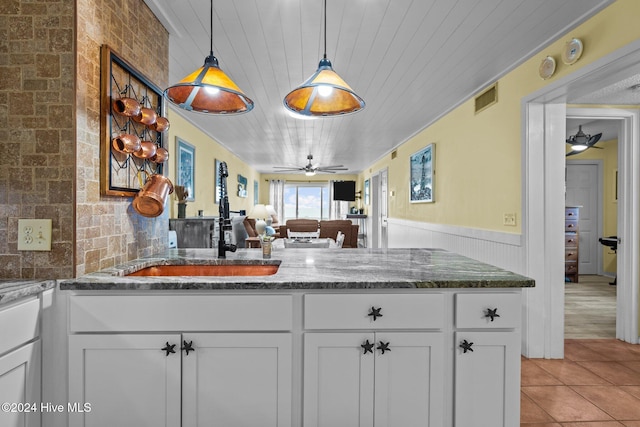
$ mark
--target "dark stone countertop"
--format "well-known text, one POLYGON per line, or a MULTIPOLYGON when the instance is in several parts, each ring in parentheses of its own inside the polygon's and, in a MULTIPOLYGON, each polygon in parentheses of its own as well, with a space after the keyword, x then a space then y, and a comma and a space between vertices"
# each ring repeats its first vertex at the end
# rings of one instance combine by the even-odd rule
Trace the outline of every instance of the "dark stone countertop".
POLYGON ((457 254, 437 249, 294 249, 274 248, 271 260, 263 260, 261 251, 257 249, 240 249, 235 253, 229 252, 226 259, 218 259, 216 249, 169 249, 165 253, 143 258, 74 279, 60 282, 60 290, 216 290, 229 289, 233 290, 344 289, 427 288, 519 288, 535 286, 534 280, 457 254), (125 275, 146 267, 160 265, 261 264, 280 264, 276 274, 265 276, 180 276, 142 277, 125 275))
POLYGON ((15 300, 28 296, 34 295, 55 287, 55 281, 51 280, 38 280, 16 279, 10 280, 0 279, 0 306, 15 300))

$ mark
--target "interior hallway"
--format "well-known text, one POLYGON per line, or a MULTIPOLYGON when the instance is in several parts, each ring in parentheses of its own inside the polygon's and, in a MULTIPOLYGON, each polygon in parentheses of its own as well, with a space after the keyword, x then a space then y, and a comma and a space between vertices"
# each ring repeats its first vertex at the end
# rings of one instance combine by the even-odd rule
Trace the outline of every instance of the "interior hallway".
POLYGON ((615 339, 615 309, 616 287, 609 285, 611 278, 594 276, 581 276, 578 284, 565 283, 565 360, 522 359, 521 390, 521 427, 640 427, 640 346, 628 344, 615 339))

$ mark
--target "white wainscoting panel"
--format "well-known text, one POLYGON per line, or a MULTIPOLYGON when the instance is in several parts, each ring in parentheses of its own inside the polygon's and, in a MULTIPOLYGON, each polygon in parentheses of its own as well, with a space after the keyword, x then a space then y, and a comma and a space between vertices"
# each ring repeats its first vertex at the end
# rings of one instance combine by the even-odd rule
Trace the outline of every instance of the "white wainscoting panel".
POLYGON ((509 233, 439 224, 435 224, 394 218, 388 218, 388 248, 440 248, 520 274, 524 274, 524 251, 521 234, 509 233))

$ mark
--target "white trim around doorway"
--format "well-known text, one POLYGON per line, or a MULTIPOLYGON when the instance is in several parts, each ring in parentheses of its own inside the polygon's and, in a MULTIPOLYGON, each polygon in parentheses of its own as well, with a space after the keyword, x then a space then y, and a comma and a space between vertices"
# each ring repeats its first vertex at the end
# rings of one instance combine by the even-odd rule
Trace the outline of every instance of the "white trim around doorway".
MULTIPOLYGON (((559 184, 564 181, 565 155, 565 144, 557 142, 566 139, 566 96, 571 91, 593 89, 596 80, 603 81, 621 75, 640 66, 640 39, 602 58, 524 98, 522 102, 522 133, 523 212, 522 225, 526 274, 536 280, 536 288, 524 291, 523 314, 523 354, 528 357, 560 358, 564 356, 564 278, 563 232, 564 186, 559 184)), ((620 245, 625 245, 623 256, 619 256, 618 273, 618 303, 617 338, 632 343, 638 343, 638 301, 640 245, 639 239, 640 217, 640 147, 639 111, 603 108, 598 111, 605 118, 620 118, 624 123, 619 140, 627 142, 619 144, 619 172, 621 177, 619 185, 618 236, 624 236, 620 245), (620 286, 621 279, 629 285, 620 286)))

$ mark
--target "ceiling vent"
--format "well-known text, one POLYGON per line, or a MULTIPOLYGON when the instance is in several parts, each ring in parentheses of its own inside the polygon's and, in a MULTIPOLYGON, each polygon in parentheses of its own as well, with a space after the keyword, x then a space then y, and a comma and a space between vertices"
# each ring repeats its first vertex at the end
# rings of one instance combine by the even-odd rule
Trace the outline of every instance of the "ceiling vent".
POLYGON ((476 114, 486 109, 498 101, 497 92, 497 81, 496 83, 477 96, 475 98, 475 112, 476 114))

